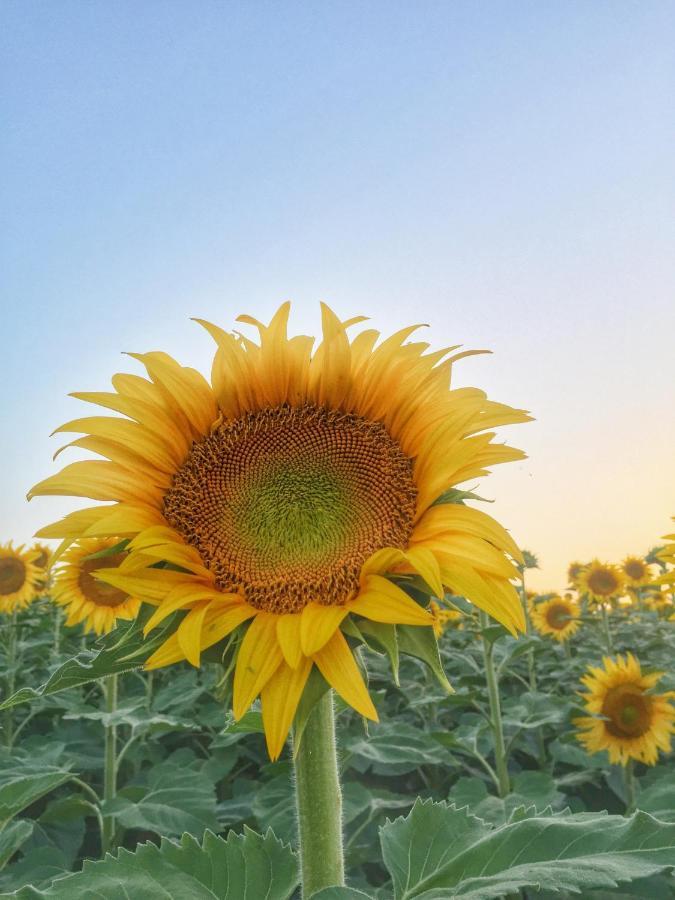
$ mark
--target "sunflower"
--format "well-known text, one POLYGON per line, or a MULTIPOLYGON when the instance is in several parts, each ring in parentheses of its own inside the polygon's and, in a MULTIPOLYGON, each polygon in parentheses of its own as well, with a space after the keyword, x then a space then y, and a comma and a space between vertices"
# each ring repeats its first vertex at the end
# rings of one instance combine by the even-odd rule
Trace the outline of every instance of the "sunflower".
POLYGON ((579 579, 583 571, 587 568, 587 564, 582 563, 578 561, 575 561, 569 564, 567 572, 568 583, 573 589, 578 589, 579 579))
POLYGON ((368 328, 350 340, 348 329, 363 319, 342 322, 322 304, 323 340, 314 351, 312 337, 287 337, 289 304, 283 304, 267 327, 246 315, 238 320, 259 330, 259 342, 200 321, 217 344, 210 384, 194 369, 183 367, 164 353, 131 354, 146 368, 148 378, 121 373, 112 377, 114 391, 74 394, 127 417, 89 417, 65 424, 58 431, 86 434, 71 443, 106 457, 105 461, 76 462, 39 484, 29 493, 82 496, 114 504, 78 510, 38 535, 63 539, 62 548, 81 536, 121 536, 129 539, 129 556, 118 570, 97 572, 101 580, 159 606, 145 627, 150 631, 177 610, 185 614, 175 632, 146 663, 151 669, 186 659, 197 667, 202 652, 239 628, 233 690, 233 713, 238 720, 259 695, 270 756, 279 756, 312 667, 316 668, 344 700, 367 718, 377 715, 343 631, 348 615, 396 625, 433 626, 433 616, 401 587, 415 575, 430 595, 442 597, 448 585, 515 632, 524 626, 521 604, 511 582, 523 557, 509 534, 487 514, 453 500, 453 486, 486 473, 491 465, 524 458, 522 452, 493 442, 495 426, 529 421, 527 413, 489 400, 475 388, 449 389, 452 364, 469 353, 428 352, 428 343, 406 341, 419 326, 409 327, 379 342, 379 332, 368 328), (139 554, 170 565, 139 572, 135 559, 139 554))
POLYGON ((432 627, 437 638, 441 636, 447 626, 451 624, 459 629, 463 628, 462 620, 463 618, 462 613, 458 610, 440 606, 436 601, 432 600, 429 607, 429 610, 433 619, 432 627))
POLYGON ((0 546, 0 612, 11 613, 18 609, 26 607, 34 598, 36 594, 36 584, 40 574, 34 562, 34 554, 24 549, 23 545, 15 548, 11 542, 0 546))
POLYGON ((57 568, 52 591, 54 601, 65 608, 67 612, 66 626, 74 626, 83 622, 86 632, 94 631, 98 636, 114 629, 117 619, 131 620, 137 616, 140 606, 140 600, 112 585, 99 580, 95 575, 102 569, 109 569, 119 566, 127 556, 125 551, 106 553, 121 544, 117 538, 81 539, 65 551, 57 568))
POLYGON ((629 556, 622 561, 620 568, 628 588, 639 588, 649 584, 652 580, 652 574, 648 565, 645 560, 639 557, 629 556))
POLYGON ((541 634, 550 636, 559 642, 563 642, 570 638, 578 629, 580 624, 578 603, 568 597, 555 596, 534 607, 531 612, 532 623, 541 634))
POLYGON ((624 577, 619 567, 594 559, 580 574, 578 578, 578 590, 580 594, 586 594, 589 599, 597 603, 603 603, 621 596, 624 592, 624 577))
POLYGON ((43 571, 47 569, 50 561, 52 551, 51 548, 44 544, 37 542, 31 546, 30 552, 34 555, 33 562, 37 568, 43 571))
MULTIPOLYGON (((662 562, 672 567, 656 580, 658 584, 675 584, 675 533, 663 536, 665 540, 670 541, 658 553, 658 557, 662 562)), ((672 520, 675 522, 675 518, 672 520)))
POLYGON ((603 657, 603 667, 591 667, 581 681, 589 693, 581 693, 590 716, 575 719, 573 723, 581 728, 576 737, 590 753, 608 750, 610 762, 626 765, 631 758, 652 766, 656 763, 659 749, 667 753, 671 746, 671 736, 675 731, 675 707, 669 702, 675 691, 659 695, 650 693, 664 673, 642 674, 640 662, 629 652, 625 658, 618 656, 614 659, 603 657))

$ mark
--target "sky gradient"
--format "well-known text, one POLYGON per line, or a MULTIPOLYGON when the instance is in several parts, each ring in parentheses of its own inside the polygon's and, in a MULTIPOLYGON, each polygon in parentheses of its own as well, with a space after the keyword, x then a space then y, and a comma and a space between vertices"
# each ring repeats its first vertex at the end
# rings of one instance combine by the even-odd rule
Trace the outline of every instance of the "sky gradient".
POLYGON ((422 321, 434 347, 458 343, 495 352, 458 363, 454 384, 484 387, 492 398, 531 410, 537 422, 503 430, 504 438, 527 451, 527 461, 500 467, 478 488, 493 513, 542 563, 530 582, 543 590, 564 588, 567 562, 596 556, 611 560, 648 550, 668 530, 675 511, 675 214, 675 6, 670 2, 331 2, 327 3, 45 2, 23 0, 0 7, 3 233, 0 252, 0 289, 2 293, 0 539, 28 540, 36 529, 80 504, 46 497, 25 503, 26 489, 58 468, 50 457, 64 441, 48 434, 62 422, 92 412, 65 394, 73 390, 105 390, 114 371, 138 369, 121 351, 163 350, 209 374, 211 341, 188 317, 200 316, 229 328, 242 311, 266 320, 285 298, 294 301, 293 326, 299 332, 316 331, 322 299, 344 317, 364 313, 383 331, 422 321))

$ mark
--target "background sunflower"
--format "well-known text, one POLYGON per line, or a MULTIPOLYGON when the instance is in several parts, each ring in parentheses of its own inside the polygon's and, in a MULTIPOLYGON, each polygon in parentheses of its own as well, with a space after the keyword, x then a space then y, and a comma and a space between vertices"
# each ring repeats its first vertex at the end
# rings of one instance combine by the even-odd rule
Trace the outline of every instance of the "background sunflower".
POLYGON ((625 579, 619 567, 611 564, 601 562, 597 559, 593 559, 580 573, 578 577, 578 591, 592 601, 602 603, 617 598, 625 592, 625 579))
POLYGON ((530 611, 532 623, 541 634, 549 636, 560 642, 568 640, 580 628, 580 614, 578 604, 568 597, 555 596, 534 606, 530 611))
POLYGON ((33 600, 36 594, 40 571, 34 561, 35 555, 30 551, 24 549, 23 545, 15 548, 11 541, 6 544, 0 546, 0 611, 9 613, 26 606, 33 600))

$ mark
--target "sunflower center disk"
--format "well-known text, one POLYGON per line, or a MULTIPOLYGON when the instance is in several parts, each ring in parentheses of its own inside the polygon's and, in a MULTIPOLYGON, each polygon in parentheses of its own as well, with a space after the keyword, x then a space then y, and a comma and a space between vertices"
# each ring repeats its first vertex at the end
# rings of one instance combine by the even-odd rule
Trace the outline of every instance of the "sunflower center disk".
POLYGON ((567 606, 561 605, 555 605, 548 610, 547 619, 549 626, 557 630, 563 630, 570 620, 570 612, 567 606))
POLYGON ((115 587, 95 579, 91 573, 102 568, 117 568, 126 556, 125 552, 82 561, 80 568, 80 573, 78 579, 79 587, 86 598, 98 606, 105 607, 117 607, 126 601, 129 595, 115 587))
POLYGON ((622 685, 609 691, 602 707, 602 712, 607 718, 606 727, 615 737, 634 738, 640 737, 649 730, 651 723, 651 701, 649 696, 644 694, 640 688, 633 685, 622 685))
POLYGON ((164 499, 164 514, 172 526, 199 552, 222 591, 242 591, 250 605, 275 613, 298 612, 310 601, 339 606, 357 591, 360 567, 372 553, 384 547, 406 548, 414 521, 416 490, 412 476, 412 463, 382 425, 354 415, 312 406, 292 407, 285 405, 247 414, 236 421, 223 424, 194 447, 164 499))
POLYGON ((645 572, 644 568, 641 563, 637 562, 630 562, 626 564, 625 569, 626 574, 631 578, 636 580, 641 578, 644 576, 645 572))
POLYGON ((15 593, 23 587, 26 577, 26 569, 24 564, 20 559, 9 557, 0 559, 0 596, 6 596, 15 593))
POLYGON ((601 596, 606 596, 612 594, 616 589, 618 585, 613 573, 603 570, 598 570, 591 573, 588 578, 588 585, 592 592, 601 596))

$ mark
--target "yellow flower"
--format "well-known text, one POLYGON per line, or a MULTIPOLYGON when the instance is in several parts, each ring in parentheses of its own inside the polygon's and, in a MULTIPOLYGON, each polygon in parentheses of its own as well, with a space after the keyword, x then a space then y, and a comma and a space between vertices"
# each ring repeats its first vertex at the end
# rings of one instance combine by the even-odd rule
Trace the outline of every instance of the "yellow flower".
POLYGON ((650 692, 661 678, 663 673, 642 674, 639 661, 629 652, 625 658, 618 656, 614 659, 603 657, 603 667, 591 667, 581 681, 589 692, 581 695, 591 716, 577 718, 573 721, 581 730, 576 736, 590 753, 608 751, 610 762, 626 765, 631 758, 652 766, 656 763, 659 749, 667 753, 671 747, 671 736, 675 731, 675 708, 670 702, 673 692, 657 695, 650 692))
POLYGON ((531 611, 531 619, 534 626, 541 634, 550 636, 560 642, 567 640, 578 630, 580 624, 578 604, 569 597, 563 598, 559 596, 555 596, 537 605, 531 611))
POLYGON ((0 545, 0 612, 11 613, 18 609, 24 608, 34 599, 36 592, 36 583, 40 574, 34 562, 34 554, 30 551, 26 551, 22 545, 14 549, 11 540, 8 544, 0 545))
MULTIPOLYGON (((664 536, 664 539, 670 542, 662 548, 657 557, 672 568, 664 573, 661 577, 657 579, 657 583, 662 584, 675 584, 675 533, 664 536)), ((672 520, 675 522, 675 518, 672 520)))
POLYGON ((68 542, 83 536, 119 535, 128 538, 131 566, 139 554, 172 565, 165 569, 98 571, 99 579, 159 606, 147 625, 149 631, 175 611, 186 613, 174 634, 146 663, 150 669, 184 660, 199 666, 201 652, 248 622, 238 649, 233 688, 233 712, 238 720, 259 695, 271 758, 279 756, 313 665, 345 701, 367 718, 377 714, 341 627, 349 614, 384 623, 433 627, 432 615, 387 576, 421 576, 431 594, 441 597, 449 586, 514 631, 524 628, 521 604, 511 581, 519 576, 511 560, 523 561, 511 536, 488 515, 463 504, 435 502, 450 488, 484 474, 494 464, 524 458, 521 452, 493 442, 495 426, 529 421, 527 413, 489 400, 475 388, 449 389, 452 364, 468 353, 428 352, 428 343, 405 343, 416 328, 409 327, 379 342, 379 332, 366 329, 351 340, 347 330, 362 318, 343 322, 322 305, 323 339, 315 351, 310 336, 287 337, 289 304, 282 305, 268 327, 246 315, 238 320, 258 329, 259 343, 201 322, 217 343, 210 384, 194 369, 182 367, 165 353, 132 354, 147 370, 148 378, 121 373, 112 377, 114 391, 74 394, 128 417, 89 417, 68 423, 58 430, 86 434, 72 443, 105 456, 107 461, 76 462, 36 486, 30 493, 83 496, 114 503, 76 511, 38 534, 68 542))
POLYGON ((603 563, 595 558, 580 574, 578 578, 578 590, 580 594, 586 594, 591 601, 602 603, 621 596, 624 592, 624 580, 622 572, 617 566, 603 563))
POLYGON ((567 570, 568 584, 573 588, 578 590, 579 579, 583 571, 587 568, 587 564, 575 561, 570 563, 567 570))
POLYGON ((642 596, 642 600, 645 606, 649 609, 656 612, 668 611, 673 605, 673 600, 667 588, 660 589, 658 586, 650 585, 644 589, 642 596))
POLYGON ((131 620, 137 616, 141 601, 120 589, 97 578, 97 572, 121 566, 128 554, 123 551, 98 557, 97 554, 115 547, 120 542, 116 537, 79 540, 65 552, 56 571, 52 592, 53 600, 67 610, 66 626, 74 626, 83 622, 86 632, 94 631, 98 636, 114 629, 118 619, 131 620))
POLYGON ((52 551, 51 548, 44 544, 37 542, 31 546, 30 552, 34 555, 33 562, 36 567, 41 570, 46 570, 50 561, 52 551))
POLYGON ((433 621, 432 626, 436 637, 439 637, 444 631, 448 624, 452 624, 459 629, 463 628, 462 622, 463 616, 459 610, 442 607, 435 601, 432 600, 429 608, 433 621))
POLYGON ((620 567, 625 580, 628 587, 641 587, 650 583, 652 579, 652 574, 648 565, 643 558, 632 556, 628 556, 622 562, 620 567))

